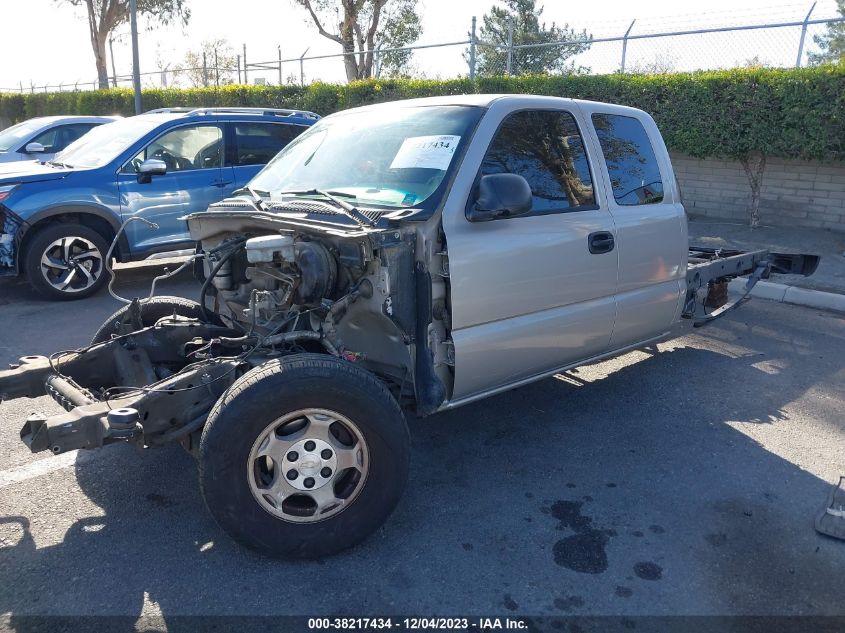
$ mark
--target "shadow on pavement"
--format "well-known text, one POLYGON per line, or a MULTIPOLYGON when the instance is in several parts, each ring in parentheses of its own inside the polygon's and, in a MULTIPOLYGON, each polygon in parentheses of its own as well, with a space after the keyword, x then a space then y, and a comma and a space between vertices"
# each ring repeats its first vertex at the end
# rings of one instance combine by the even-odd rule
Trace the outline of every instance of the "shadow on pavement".
MULTIPOLYGON (((140 616, 144 607, 165 616, 208 614, 384 615, 389 614, 760 614, 845 614, 841 590, 845 556, 841 543, 815 535, 811 521, 830 484, 782 458, 738 429, 750 423, 786 427, 790 422, 787 406, 836 373, 836 361, 806 368, 819 354, 802 340, 733 320, 684 341, 688 346, 654 354, 602 376, 616 361, 545 381, 425 420, 412 419, 413 467, 405 498, 386 526, 354 550, 324 561, 297 563, 267 560, 235 546, 208 516, 198 490, 194 460, 177 447, 145 452, 117 446, 76 467, 79 487, 105 514, 76 521, 61 543, 38 548, 24 516, 1 519, 20 523, 21 540, 0 550, 0 613, 27 614, 118 614, 140 616)), ((841 359, 845 332, 841 326, 830 334, 828 351, 841 359)))

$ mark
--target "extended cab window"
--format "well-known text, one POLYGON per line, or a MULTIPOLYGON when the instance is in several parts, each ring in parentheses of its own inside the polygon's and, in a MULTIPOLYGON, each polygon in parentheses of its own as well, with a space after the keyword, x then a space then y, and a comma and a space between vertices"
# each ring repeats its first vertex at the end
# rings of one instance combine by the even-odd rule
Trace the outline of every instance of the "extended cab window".
POLYGON ((554 111, 524 111, 511 114, 503 122, 496 134, 483 160, 481 174, 511 173, 521 175, 528 181, 533 194, 532 215, 583 210, 595 207, 595 199, 591 175, 582 138, 572 115, 566 112, 554 111))
POLYGON ((254 165, 263 165, 267 163, 296 136, 306 129, 306 127, 273 123, 235 123, 236 156, 235 166, 254 165))
POLYGON ((615 199, 617 204, 629 206, 658 203, 663 200, 663 185, 657 159, 646 131, 640 121, 633 117, 610 114, 594 114, 592 118, 607 166, 615 199))

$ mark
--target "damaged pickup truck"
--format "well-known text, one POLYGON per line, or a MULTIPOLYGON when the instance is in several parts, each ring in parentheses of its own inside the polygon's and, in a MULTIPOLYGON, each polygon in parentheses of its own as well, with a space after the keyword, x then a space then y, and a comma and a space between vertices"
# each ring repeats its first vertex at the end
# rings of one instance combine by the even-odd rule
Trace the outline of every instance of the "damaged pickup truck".
POLYGON ((327 556, 361 541, 386 521, 405 487, 409 462, 409 437, 403 411, 424 416, 466 404, 570 368, 652 344, 668 335, 680 318, 702 325, 746 300, 747 294, 728 304, 727 280, 748 274, 747 290, 772 273, 813 273, 818 257, 689 249, 685 214, 667 150, 651 116, 634 108, 549 97, 470 95, 395 102, 350 110, 326 117, 292 142, 236 196, 188 217, 191 236, 199 243, 193 266, 202 283, 197 302, 167 296, 129 302, 98 329, 90 346, 45 357, 23 357, 17 367, 0 373, 0 394, 7 399, 50 394, 67 412, 56 416, 31 415, 20 434, 34 451, 62 452, 120 442, 151 448, 177 441, 197 457, 201 490, 211 514, 233 539, 266 554, 290 558, 327 556))

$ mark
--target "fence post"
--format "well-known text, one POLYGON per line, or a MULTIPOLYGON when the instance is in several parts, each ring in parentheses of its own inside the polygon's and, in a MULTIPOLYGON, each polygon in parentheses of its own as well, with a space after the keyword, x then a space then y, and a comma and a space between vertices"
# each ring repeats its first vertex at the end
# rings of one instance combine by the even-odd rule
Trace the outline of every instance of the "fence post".
POLYGON ((110 33, 109 38, 109 48, 111 61, 112 65, 113 87, 117 89, 117 80, 116 67, 114 55, 113 50, 113 39, 110 33))
POLYGON ((219 67, 218 52, 216 47, 214 50, 214 55, 215 77, 215 86, 219 88, 220 81, 219 72, 219 67))
POLYGON ((626 59, 628 39, 630 33, 636 21, 637 20, 633 20, 625 33, 623 37, 623 43, 621 63, 620 72, 623 73, 625 72, 626 63, 626 59))
POLYGON ((381 49, 383 45, 383 41, 380 41, 376 48, 374 52, 373 71, 373 76, 380 79, 382 63, 382 58, 381 49))
POLYGON ((305 86, 304 63, 304 58, 307 53, 310 49, 308 46, 302 54, 299 59, 300 63, 300 78, 301 86, 305 86))
POLYGON ((470 44, 469 74, 470 80, 475 80, 476 72, 476 25, 477 21, 476 16, 473 16, 471 21, 470 44))
POLYGON ((246 45, 244 42, 243 47, 243 83, 248 84, 247 60, 246 45))
POLYGON ((203 59, 202 57, 203 65, 203 86, 208 88, 208 75, 207 60, 207 56, 205 51, 203 51, 203 59))
POLYGON ((280 87, 283 83, 282 62, 282 55, 281 44, 278 47, 278 83, 280 87))
POLYGON ((803 52, 806 34, 809 20, 816 6, 816 2, 814 1, 805 18, 802 27, 799 44, 798 53, 796 61, 796 68, 800 68, 802 65, 803 52))
POLYGON ((506 73, 508 76, 512 75, 513 42, 513 17, 509 14, 507 18, 507 54, 506 73))
POLYGON ((238 82, 239 86, 242 83, 241 78, 241 56, 237 54, 237 66, 238 82))

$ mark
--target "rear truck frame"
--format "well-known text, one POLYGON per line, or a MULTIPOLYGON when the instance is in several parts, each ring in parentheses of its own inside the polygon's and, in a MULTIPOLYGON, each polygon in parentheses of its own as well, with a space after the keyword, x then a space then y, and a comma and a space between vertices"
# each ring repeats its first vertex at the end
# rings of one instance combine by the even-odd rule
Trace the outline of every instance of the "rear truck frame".
MULTIPOLYGON (((126 442, 149 448, 178 441, 192 451, 210 409, 237 377, 257 364, 241 352, 242 334, 224 326, 210 324, 177 314, 160 319, 153 326, 143 327, 138 300, 133 302, 114 332, 128 332, 83 349, 45 356, 24 356, 8 370, 0 371, 0 400, 49 395, 67 412, 55 416, 31 415, 20 430, 21 439, 35 452, 48 450, 55 454, 77 449, 91 449, 115 442, 126 442), (210 355, 208 341, 221 352, 229 356, 210 355), (154 369, 169 364, 173 373, 154 369)), ((681 317, 692 321, 694 327, 704 326, 746 302, 755 284, 773 273, 811 275, 818 265, 819 256, 692 247, 689 251, 686 299, 681 317), (743 293, 733 301, 727 302, 727 284, 731 279, 749 275, 743 293)), ((318 338, 307 332, 300 332, 293 338, 318 338)))
POLYGON ((750 298, 750 293, 758 281, 769 278, 772 273, 811 276, 819 264, 819 255, 771 253, 767 250, 746 251, 697 247, 690 247, 686 279, 687 289, 682 318, 691 320, 696 328, 707 324, 740 306, 750 298), (728 303, 728 283, 731 279, 748 275, 749 277, 741 295, 728 303))

